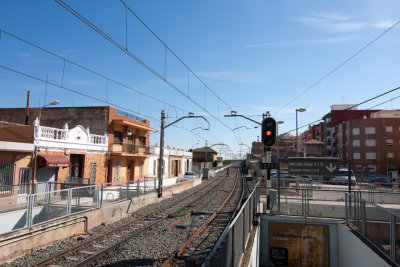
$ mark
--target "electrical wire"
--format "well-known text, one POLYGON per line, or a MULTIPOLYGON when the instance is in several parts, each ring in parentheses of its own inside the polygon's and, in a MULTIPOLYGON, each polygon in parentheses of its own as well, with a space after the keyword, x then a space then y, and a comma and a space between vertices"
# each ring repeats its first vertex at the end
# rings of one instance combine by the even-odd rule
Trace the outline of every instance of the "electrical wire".
POLYGON ((364 46, 355 53, 349 57, 318 80, 302 92, 276 111, 273 113, 276 113, 282 110, 289 105, 315 87, 327 78, 338 70, 355 57, 365 50, 379 39, 388 32, 394 28, 399 24, 400 24, 400 20, 396 22, 382 33, 380 34, 371 41, 364 46))
POLYGON ((227 128, 232 131, 232 129, 213 114, 207 110, 177 87, 171 82, 164 77, 155 70, 145 63, 140 59, 108 35, 71 7, 61 0, 53 0, 83 22, 119 49, 133 59, 150 72, 158 78, 163 81, 172 88, 186 98, 195 105, 204 111, 227 128))
MULTIPOLYGON (((31 79, 51 85, 52 85, 66 91, 83 96, 90 99, 121 109, 125 110, 126 111, 134 113, 139 115, 156 121, 161 122, 161 120, 151 116, 141 113, 135 111, 117 104, 105 101, 96 97, 83 93, 71 88, 68 88, 62 85, 59 85, 50 81, 45 80, 40 78, 14 69, 0 64, 0 68, 2 68, 9 71, 31 79)), ((186 128, 175 125, 171 125, 174 127, 179 128, 193 134, 199 138, 206 140, 203 137, 197 134, 192 132, 186 128)))
MULTIPOLYGON (((357 104, 351 106, 345 109, 341 110, 334 115, 338 115, 341 114, 345 112, 361 105, 369 102, 383 96, 398 90, 400 89, 400 87, 396 87, 396 88, 389 90, 383 93, 368 99, 357 104)), ((323 121, 323 119, 319 119, 310 123, 297 127, 297 129, 301 129, 310 125, 314 124, 318 122, 323 121)), ((297 130, 296 129, 296 128, 294 129, 281 134, 285 134, 290 133, 297 130)), ((373 107, 366 109, 368 110, 376 106, 373 106, 373 107)), ((396 98, 398 98, 397 96, 396 98)))
POLYGON ((170 53, 184 65, 186 69, 192 73, 199 81, 223 103, 231 110, 233 110, 233 108, 229 105, 221 98, 216 94, 214 90, 207 86, 205 82, 200 79, 181 59, 181 58, 176 55, 151 29, 132 9, 122 0, 120 0, 121 3, 148 29, 163 45, 170 53))
MULTIPOLYGON (((57 54, 42 47, 13 34, 10 33, 2 29, 0 29, 0 33, 1 32, 13 38, 31 46, 53 56, 73 65, 105 79, 127 89, 137 93, 145 96, 151 99, 156 101, 174 108, 182 110, 186 112, 190 112, 189 111, 171 104, 150 95, 142 91, 122 83, 98 72, 91 69, 80 64, 63 57, 57 54)), ((34 64, 36 63, 32 63, 30 64, 34 64)))

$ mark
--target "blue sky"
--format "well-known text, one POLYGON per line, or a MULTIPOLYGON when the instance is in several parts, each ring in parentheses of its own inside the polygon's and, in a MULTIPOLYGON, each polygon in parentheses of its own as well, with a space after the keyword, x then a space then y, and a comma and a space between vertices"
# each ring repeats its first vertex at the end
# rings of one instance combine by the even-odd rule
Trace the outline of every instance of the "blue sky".
MULTIPOLYGON (((149 119, 153 128, 160 129, 160 111, 165 109, 168 123, 191 112, 206 118, 211 123, 211 131, 205 131, 198 127, 207 128, 207 123, 200 119, 186 119, 166 129, 165 144, 174 147, 188 149, 201 146, 220 143, 227 144, 235 154, 244 153, 260 133, 260 129, 246 129, 257 125, 242 118, 225 118, 233 110, 261 122, 261 114, 269 110, 274 118, 286 122, 279 127, 280 132, 295 130, 295 108, 306 107, 306 112, 299 114, 299 126, 306 125, 328 113, 332 104, 355 104, 399 86, 400 32, 399 26, 392 29, 325 79, 313 86, 318 81, 341 64, 399 20, 400 2, 393 0, 346 0, 334 1, 306 0, 221 0, 217 1, 159 0, 126 0, 127 4, 193 72, 188 74, 187 68, 132 15, 128 11, 128 27, 126 31, 126 10, 120 1, 83 0, 64 1, 125 48, 173 85, 174 89, 102 37, 54 1, 3 0, 0 12, 0 28, 100 74, 110 79, 96 75, 55 57, 2 33, 0 41, 0 64, 46 81, 47 75, 50 81, 94 98, 88 98, 52 85, 47 86, 46 102, 56 99, 60 100, 60 106, 117 105, 136 115, 149 119)), ((31 106, 37 106, 45 101, 45 83, 0 68, 0 107, 25 107, 27 90, 31 90, 31 106)), ((358 109, 366 109, 400 95, 400 90, 363 105, 358 109)), ((383 109, 398 108, 399 98, 378 107, 383 109)), ((154 132, 150 139, 151 144, 159 143, 159 134, 154 132)))

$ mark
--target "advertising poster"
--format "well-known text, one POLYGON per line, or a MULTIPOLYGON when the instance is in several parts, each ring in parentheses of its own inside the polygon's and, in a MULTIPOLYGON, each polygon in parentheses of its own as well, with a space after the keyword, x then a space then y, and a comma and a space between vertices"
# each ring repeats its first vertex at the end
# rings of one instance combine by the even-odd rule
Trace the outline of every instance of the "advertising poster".
POLYGON ((270 266, 329 266, 329 231, 328 226, 324 225, 301 224, 289 223, 275 223, 269 222, 269 256, 270 266))

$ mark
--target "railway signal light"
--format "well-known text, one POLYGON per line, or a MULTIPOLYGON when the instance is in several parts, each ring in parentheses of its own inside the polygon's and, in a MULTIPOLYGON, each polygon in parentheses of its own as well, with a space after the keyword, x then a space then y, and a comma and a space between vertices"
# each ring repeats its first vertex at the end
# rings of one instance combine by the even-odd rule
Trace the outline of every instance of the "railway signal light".
POLYGON ((262 137, 262 141, 265 146, 272 146, 275 144, 276 138, 276 122, 273 118, 269 117, 267 118, 265 118, 262 122, 262 131, 261 135, 262 137))

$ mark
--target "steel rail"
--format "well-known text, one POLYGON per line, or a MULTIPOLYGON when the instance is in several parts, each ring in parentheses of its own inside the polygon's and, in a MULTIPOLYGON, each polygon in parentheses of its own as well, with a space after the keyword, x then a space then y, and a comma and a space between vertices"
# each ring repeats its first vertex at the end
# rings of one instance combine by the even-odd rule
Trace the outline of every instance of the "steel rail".
MULTIPOLYGON (((68 248, 39 262, 30 265, 31 267, 38 266, 47 266, 65 258, 65 257, 76 253, 86 248, 91 246, 101 240, 105 238, 113 235, 135 225, 151 217, 160 212, 165 211, 165 207, 160 207, 154 211, 134 220, 123 225, 113 229, 105 233, 83 243, 75 246, 71 248, 68 248)), ((199 192, 195 192, 178 199, 168 206, 174 206, 174 204, 180 203, 184 200, 188 199, 194 195, 199 192)), ((189 205, 196 201, 212 190, 212 186, 211 189, 197 197, 193 201, 193 199, 185 205, 189 205)), ((181 210, 181 208, 178 208, 169 214, 163 217, 158 221, 165 220, 168 216, 177 212, 181 210)), ((217 185, 223 181, 223 179, 219 180, 215 180, 215 184, 217 185)), ((141 231, 147 230, 146 228, 141 231)), ((135 231, 135 235, 137 234, 135 231)))
MULTIPOLYGON (((170 213, 159 219, 147 226, 134 232, 130 235, 116 243, 91 256, 80 262, 72 266, 77 267, 81 267, 86 266, 90 263, 94 262, 94 261, 99 259, 105 255, 103 254, 105 254, 113 250, 117 247, 127 242, 137 235, 138 234, 146 230, 151 228, 155 225, 164 220, 168 218, 173 214, 178 212, 181 211, 182 207, 178 207, 173 213, 170 213)), ((192 201, 183 206, 188 206, 192 204, 209 193, 214 187, 213 185, 211 188, 192 201)), ((216 185, 218 185, 224 181, 222 178, 217 182, 216 181, 216 185)))
POLYGON ((231 191, 230 193, 225 200, 216 210, 203 225, 200 226, 179 248, 160 266, 165 267, 171 266, 173 262, 177 260, 182 254, 186 248, 190 245, 192 241, 204 231, 214 220, 231 199, 233 195, 237 188, 237 180, 236 178, 234 186, 231 191))

